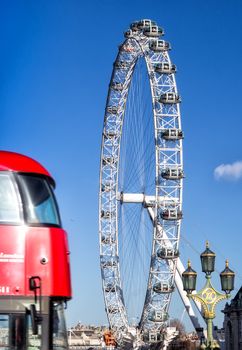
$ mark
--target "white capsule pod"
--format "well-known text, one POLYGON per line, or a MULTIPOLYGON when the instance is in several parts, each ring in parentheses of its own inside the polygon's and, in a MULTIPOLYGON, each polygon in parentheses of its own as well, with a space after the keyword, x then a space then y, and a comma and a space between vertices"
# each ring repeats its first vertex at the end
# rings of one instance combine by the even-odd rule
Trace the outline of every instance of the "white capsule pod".
POLYGON ((124 61, 115 61, 114 64, 115 68, 118 69, 126 70, 129 69, 130 65, 128 62, 124 61))
POLYGON ((122 91, 123 89, 123 84, 118 82, 114 82, 111 84, 111 88, 116 91, 122 91))
POLYGON ((184 174, 183 170, 179 167, 174 167, 176 168, 166 168, 161 171, 161 177, 167 180, 179 180, 183 178, 184 178, 184 174))
POLYGON ((102 159, 103 166, 104 165, 110 165, 108 166, 116 165, 117 161, 117 157, 108 156, 104 156, 102 159))
POLYGON ((157 37, 162 36, 164 32, 162 28, 156 25, 154 25, 144 28, 143 33, 145 36, 150 37, 157 37))
POLYGON ((155 283, 153 287, 153 291, 159 294, 164 293, 170 293, 174 291, 174 286, 170 285, 169 283, 163 282, 159 282, 155 283))
POLYGON ((106 235, 108 236, 102 236, 101 241, 103 244, 114 244, 115 242, 114 238, 110 235, 106 235))
POLYGON ((137 25, 138 28, 142 30, 146 28, 148 28, 152 26, 156 26, 157 25, 156 22, 149 19, 142 19, 144 20, 140 20, 137 25))
POLYGON ((173 248, 173 247, 168 248, 164 247, 161 248, 157 250, 157 254, 158 258, 163 259, 174 259, 178 257, 179 256, 179 252, 178 250, 173 248))
POLYGON ((119 313, 119 309, 115 307, 111 307, 111 305, 108 309, 108 313, 113 314, 119 313))
POLYGON ((102 210, 101 213, 101 218, 106 219, 112 219, 110 218, 114 217, 114 212, 106 210, 102 210))
POLYGON ((105 292, 115 292, 116 290, 115 285, 111 284, 113 283, 108 283, 104 288, 105 292))
POLYGON ((142 340, 146 343, 150 343, 153 344, 153 343, 155 344, 162 341, 163 339, 164 341, 164 335, 162 333, 153 331, 149 331, 151 332, 144 333, 142 336, 142 340))
POLYGON ((140 23, 136 21, 134 22, 130 25, 130 29, 134 35, 138 34, 140 31, 139 24, 140 23))
POLYGON ((135 49, 130 45, 127 44, 119 46, 120 51, 126 52, 127 53, 131 53, 135 51, 135 49))
POLYGON ((160 96, 159 101, 161 103, 165 104, 180 103, 181 101, 181 99, 179 95, 173 92, 167 92, 169 93, 165 93, 160 96))
POLYGON ((117 106, 108 106, 106 109, 106 111, 107 113, 115 115, 118 114, 119 109, 118 108, 117 106))
POLYGON ((166 209, 161 212, 161 218, 164 220, 170 221, 177 220, 181 220, 183 216, 182 211, 178 209, 166 209))
POLYGON ((125 38, 127 38, 127 39, 135 36, 136 34, 137 36, 138 31, 136 30, 132 30, 131 29, 127 30, 124 34, 125 38))
POLYGON ((181 129, 173 128, 168 128, 170 129, 165 129, 161 131, 161 135, 163 139, 168 140, 174 141, 177 140, 183 139, 184 137, 183 131, 181 129))
POLYGON ((117 133, 116 130, 113 130, 112 129, 104 131, 104 135, 105 139, 111 139, 109 140, 114 139, 117 137, 117 133))
POLYGON ((115 189, 115 184, 111 181, 106 181, 102 183, 101 188, 102 192, 109 192, 115 189))
POLYGON ((130 29, 133 30, 139 30, 139 21, 136 21, 130 24, 130 29))
POLYGON ((176 66, 175 64, 172 64, 168 62, 163 62, 155 64, 154 69, 156 73, 163 74, 171 74, 176 72, 177 71, 176 66))
POLYGON ((157 52, 161 52, 166 51, 171 49, 170 44, 167 42, 163 40, 153 40, 151 41, 149 46, 152 51, 157 52))
POLYGON ((149 320, 155 322, 164 322, 168 320, 169 316, 167 312, 163 310, 156 310, 152 312, 151 311, 148 317, 149 320))
POLYGON ((109 260, 111 261, 103 261, 102 264, 103 268, 108 268, 117 267, 117 261, 113 260, 109 260))

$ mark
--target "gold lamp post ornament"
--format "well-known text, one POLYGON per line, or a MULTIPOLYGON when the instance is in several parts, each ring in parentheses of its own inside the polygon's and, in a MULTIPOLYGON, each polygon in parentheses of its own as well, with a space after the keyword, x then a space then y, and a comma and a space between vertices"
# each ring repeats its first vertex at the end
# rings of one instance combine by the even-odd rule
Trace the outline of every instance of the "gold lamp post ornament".
POLYGON ((206 244, 206 248, 204 252, 200 255, 202 267, 202 271, 205 273, 206 281, 205 285, 199 292, 195 293, 197 273, 191 267, 191 263, 189 259, 187 269, 183 272, 182 276, 183 282, 183 289, 187 292, 187 296, 201 303, 203 311, 203 316, 206 322, 207 326, 207 338, 205 343, 201 344, 201 349, 219 349, 220 347, 217 341, 213 339, 213 327, 212 323, 215 316, 215 307, 217 303, 221 301, 230 297, 230 293, 234 288, 234 283, 235 273, 229 268, 228 264, 228 260, 226 260, 226 265, 224 270, 220 274, 221 288, 225 293, 222 294, 215 290, 211 283, 211 274, 215 268, 215 262, 216 254, 210 250, 208 241, 206 244))

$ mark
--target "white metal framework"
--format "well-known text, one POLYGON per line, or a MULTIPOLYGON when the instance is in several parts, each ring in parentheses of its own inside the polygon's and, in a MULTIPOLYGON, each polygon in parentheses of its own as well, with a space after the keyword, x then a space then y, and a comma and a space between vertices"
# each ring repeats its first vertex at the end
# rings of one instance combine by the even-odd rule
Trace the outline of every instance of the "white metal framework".
POLYGON ((180 224, 182 217, 182 188, 183 176, 182 145, 183 133, 181 129, 181 123, 179 103, 180 97, 177 91, 175 76, 176 68, 169 58, 168 51, 171 45, 160 38, 163 34, 163 30, 150 20, 142 20, 132 24, 125 34, 125 40, 119 49, 112 73, 106 105, 103 131, 101 157, 99 205, 99 220, 100 260, 104 298, 106 307, 106 311, 111 328, 115 329, 121 334, 129 334, 129 325, 120 276, 120 267, 118 241, 119 228, 118 207, 121 203, 141 203, 146 210, 153 224, 153 231, 152 248, 147 289, 143 310, 139 324, 139 328, 143 341, 148 343, 162 340, 162 329, 166 327, 169 306, 175 282, 175 275, 179 250, 180 224), (155 174, 154 192, 151 196, 145 193, 121 193, 119 187, 119 181, 120 149, 126 104, 133 75, 137 63, 141 58, 145 59, 149 80, 152 102, 154 132, 155 174))

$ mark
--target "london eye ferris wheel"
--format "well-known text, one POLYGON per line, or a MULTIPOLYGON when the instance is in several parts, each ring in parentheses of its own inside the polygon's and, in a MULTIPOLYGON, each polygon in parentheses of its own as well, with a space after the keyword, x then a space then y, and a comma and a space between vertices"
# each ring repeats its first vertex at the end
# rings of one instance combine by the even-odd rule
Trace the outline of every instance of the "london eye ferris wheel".
POLYGON ((99 212, 100 264, 106 311, 111 328, 122 334, 128 333, 132 324, 138 329, 145 343, 161 341, 162 331, 167 325, 169 305, 174 287, 174 281, 179 249, 180 226, 182 217, 182 186, 184 174, 183 170, 182 149, 183 132, 181 128, 180 101, 175 79, 176 67, 171 61, 169 56, 170 44, 162 39, 163 29, 151 20, 145 19, 132 23, 125 35, 125 40, 120 46, 113 68, 106 104, 102 138, 100 171, 99 212))

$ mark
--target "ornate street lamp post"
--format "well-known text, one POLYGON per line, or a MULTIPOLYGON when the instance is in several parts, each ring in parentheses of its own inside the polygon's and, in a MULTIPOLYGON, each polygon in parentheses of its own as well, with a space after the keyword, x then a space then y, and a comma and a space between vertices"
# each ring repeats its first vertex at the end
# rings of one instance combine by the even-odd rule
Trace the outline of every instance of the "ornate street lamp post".
POLYGON ((197 274, 191 267, 190 261, 188 261, 188 267, 182 274, 184 290, 187 292, 187 296, 201 303, 203 311, 203 316, 206 322, 207 326, 207 337, 206 341, 201 343, 201 349, 220 349, 219 345, 216 340, 213 339, 213 326, 212 322, 215 317, 215 307, 217 303, 221 301, 230 297, 230 293, 234 288, 234 282, 235 274, 228 266, 228 260, 226 260, 226 265, 224 270, 220 273, 221 287, 225 294, 220 293, 214 289, 211 283, 211 274, 215 268, 215 253, 210 250, 208 242, 206 242, 206 248, 204 252, 200 255, 201 260, 202 270, 205 274, 207 280, 205 285, 198 293, 193 293, 196 288, 196 282, 197 274))

